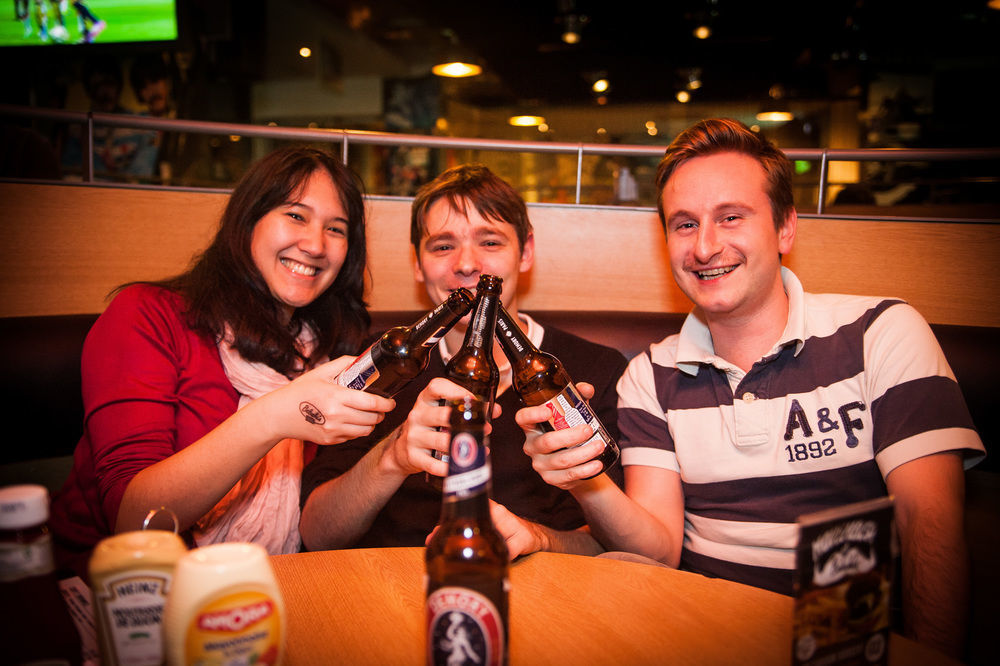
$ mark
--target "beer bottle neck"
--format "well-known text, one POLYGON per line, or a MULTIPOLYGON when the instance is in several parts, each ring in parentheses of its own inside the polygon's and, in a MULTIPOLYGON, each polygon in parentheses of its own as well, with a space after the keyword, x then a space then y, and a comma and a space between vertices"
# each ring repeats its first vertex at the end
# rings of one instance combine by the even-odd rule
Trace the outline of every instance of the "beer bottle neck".
POLYGON ((489 492, 488 487, 482 491, 471 496, 463 497, 445 495, 442 504, 441 523, 457 520, 463 520, 474 521, 480 524, 484 524, 491 521, 489 506, 489 492))
POLYGON ((408 336, 411 345, 418 346, 431 347, 439 341, 472 306, 472 299, 467 293, 456 296, 461 292, 455 292, 411 327, 408 336))
POLYGON ((493 335, 496 324, 499 301, 499 295, 491 291, 481 290, 478 295, 472 320, 465 336, 462 347, 492 352, 493 335))
POLYGON ((491 468, 488 452, 489 439, 485 434, 483 423, 485 406, 476 398, 470 398, 477 402, 478 410, 471 420, 477 424, 467 430, 464 426, 470 421, 455 418, 455 412, 450 422, 451 436, 449 451, 448 473, 443 486, 442 521, 452 519, 468 519, 489 520, 489 506, 488 501, 491 488, 491 468))
POLYGON ((501 347, 514 368, 527 357, 538 353, 539 351, 530 340, 527 334, 522 330, 514 319, 501 304, 498 311, 496 322, 496 331, 501 347))

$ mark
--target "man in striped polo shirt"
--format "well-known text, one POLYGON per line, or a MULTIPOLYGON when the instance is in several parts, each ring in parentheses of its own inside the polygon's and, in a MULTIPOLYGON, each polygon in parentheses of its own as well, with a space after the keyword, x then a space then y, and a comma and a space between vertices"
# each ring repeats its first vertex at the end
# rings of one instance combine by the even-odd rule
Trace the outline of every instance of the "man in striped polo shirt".
MULTIPOLYGON (((669 146, 657 172, 658 204, 675 281, 696 306, 680 330, 633 359, 619 383, 619 423, 626 484, 624 493, 603 477, 581 480, 597 472, 592 445, 560 451, 586 439, 586 433, 566 430, 529 438, 524 447, 547 482, 570 490, 584 509, 591 529, 605 547, 641 554, 665 564, 791 594, 798 515, 888 494, 893 494, 901 548, 904 625, 909 636, 958 656, 962 645, 967 607, 968 581, 963 523, 964 467, 978 461, 985 452, 952 373, 927 323, 912 307, 899 300, 804 292, 795 274, 781 266, 781 256, 792 249, 798 223, 792 197, 790 161, 779 150, 737 121, 711 118, 687 129, 669 146)), ((526 429, 545 417, 525 408, 517 418, 526 429)))

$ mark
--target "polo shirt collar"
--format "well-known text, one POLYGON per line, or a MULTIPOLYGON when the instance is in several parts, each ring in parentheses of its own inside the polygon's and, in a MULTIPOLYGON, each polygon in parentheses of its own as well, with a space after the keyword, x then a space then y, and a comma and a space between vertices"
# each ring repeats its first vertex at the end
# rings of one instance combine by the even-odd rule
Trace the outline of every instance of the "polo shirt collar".
MULTIPOLYGON (((706 364, 729 368, 729 364, 715 354, 713 341, 703 312, 697 306, 686 318, 679 333, 676 359, 675 363, 679 370, 693 376, 697 374, 700 366, 706 364)), ((801 283, 790 269, 782 266, 781 271, 782 284, 789 299, 788 320, 781 336, 768 355, 769 356, 789 344, 795 343, 795 355, 799 354, 804 343, 805 321, 804 292, 801 283)))

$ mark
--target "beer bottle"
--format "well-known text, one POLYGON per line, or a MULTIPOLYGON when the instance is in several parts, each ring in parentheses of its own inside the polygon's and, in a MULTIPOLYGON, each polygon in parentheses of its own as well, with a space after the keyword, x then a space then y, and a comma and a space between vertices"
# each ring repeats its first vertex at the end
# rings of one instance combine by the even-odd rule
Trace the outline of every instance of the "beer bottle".
POLYGON ((499 381, 499 370, 493 358, 493 338, 502 287, 502 277, 484 274, 479 277, 473 316, 468 327, 462 346, 447 364, 445 375, 448 379, 467 389, 483 401, 487 421, 489 421, 499 381))
POLYGON ((474 663, 486 666, 507 664, 508 642, 508 551, 504 539, 492 522, 489 506, 491 470, 487 448, 489 439, 485 434, 485 403, 475 395, 451 401, 449 471, 445 481, 440 523, 425 550, 426 572, 427 664, 474 663))
POLYGON ((497 334, 502 347, 511 364, 513 389, 527 406, 545 405, 550 413, 549 420, 541 426, 549 430, 563 429, 586 423, 590 425, 594 434, 585 444, 598 440, 604 441, 604 448, 596 458, 604 464, 600 474, 613 466, 620 456, 618 445, 577 390, 572 380, 561 363, 556 357, 537 348, 505 309, 501 305, 497 319, 497 334))
POLYGON ((473 300, 472 294, 466 288, 459 288, 451 293, 448 298, 414 324, 410 326, 399 326, 389 329, 336 378, 337 384, 387 397, 393 396, 427 367, 430 350, 472 306, 473 300))
MULTIPOLYGON (((462 346, 446 365, 445 377, 473 393, 484 402, 487 422, 490 420, 499 382, 499 371, 493 356, 493 338, 502 287, 502 278, 482 273, 479 278, 473 313, 462 346)), ((425 480, 440 491, 441 479, 425 472, 425 480)), ((434 451, 432 456, 447 461, 447 455, 434 451)))

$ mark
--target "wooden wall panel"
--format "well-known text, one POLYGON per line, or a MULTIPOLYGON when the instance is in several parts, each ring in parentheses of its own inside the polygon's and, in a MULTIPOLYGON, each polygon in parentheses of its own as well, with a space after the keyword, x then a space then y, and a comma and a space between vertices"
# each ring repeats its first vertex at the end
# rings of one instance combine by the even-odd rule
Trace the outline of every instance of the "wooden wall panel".
POLYGON ((163 278, 184 270, 195 252, 205 247, 212 238, 228 195, 220 194, 101 188, 70 185, 31 185, 0 183, 0 316, 91 313, 104 311, 105 297, 112 288, 126 281, 163 278))
MULTIPOLYGON (((0 316, 101 312, 107 291, 124 281, 165 277, 183 270, 193 255, 210 241, 227 197, 222 194, 97 188, 76 185, 54 186, 0 183, 0 316)), ((811 220, 800 220, 797 243, 784 262, 798 274, 808 290, 892 296, 907 299, 932 322, 1000 326, 1000 225, 811 220)), ((687 311, 691 305, 675 286, 667 262, 666 247, 656 214, 647 210, 539 205, 528 206, 536 234, 536 261, 531 273, 522 278, 521 305, 524 309, 687 311)), ((409 242, 409 200, 377 198, 369 201, 369 303, 373 309, 421 309, 431 305, 413 279, 413 255, 409 242)))

